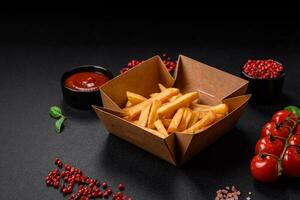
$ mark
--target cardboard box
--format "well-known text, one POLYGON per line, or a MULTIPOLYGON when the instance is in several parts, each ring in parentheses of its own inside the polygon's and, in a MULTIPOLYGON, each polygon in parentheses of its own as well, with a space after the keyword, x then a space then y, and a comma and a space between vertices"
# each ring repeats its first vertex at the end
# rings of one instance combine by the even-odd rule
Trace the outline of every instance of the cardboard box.
POLYGON ((184 56, 180 55, 178 59, 176 71, 173 78, 168 72, 159 56, 156 56, 142 63, 125 73, 116 77, 112 80, 105 84, 100 89, 103 103, 103 107, 93 106, 96 113, 105 126, 109 133, 113 134, 177 166, 184 163, 223 135, 235 126, 251 95, 245 95, 248 86, 248 82, 240 78, 184 56), (159 92, 158 83, 161 83, 167 87, 178 87, 182 93, 194 91, 198 91, 200 95, 199 102, 202 103, 212 105, 224 102, 228 104, 230 112, 226 117, 221 120, 216 122, 208 128, 200 133, 194 134, 174 133, 163 139, 156 136, 133 124, 126 121, 119 116, 127 100, 126 95, 126 91, 134 92, 147 97, 152 93, 159 92))

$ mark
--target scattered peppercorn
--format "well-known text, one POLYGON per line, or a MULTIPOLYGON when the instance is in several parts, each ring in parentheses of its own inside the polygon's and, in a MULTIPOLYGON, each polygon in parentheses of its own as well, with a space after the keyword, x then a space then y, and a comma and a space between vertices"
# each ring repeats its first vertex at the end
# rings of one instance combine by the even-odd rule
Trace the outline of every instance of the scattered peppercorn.
POLYGON ((105 182, 100 182, 99 180, 90 178, 83 175, 82 171, 68 164, 63 164, 60 159, 56 158, 54 163, 58 167, 47 174, 45 181, 47 186, 53 187, 61 192, 65 195, 70 195, 70 200, 87 200, 99 198, 103 198, 108 199, 112 196, 112 200, 132 200, 132 197, 126 197, 122 192, 125 188, 124 184, 119 184, 117 188, 121 191, 114 193, 112 189, 108 188, 108 184, 105 182), (78 184, 77 191, 73 191, 76 184, 78 184), (105 190, 101 191, 100 185, 105 190))
POLYGON ((253 78, 260 79, 273 79, 277 78, 281 75, 282 75, 284 71, 284 67, 279 63, 271 59, 267 59, 269 60, 248 60, 246 64, 244 65, 242 69, 244 73, 253 78))
POLYGON ((241 192, 234 186, 233 185, 230 189, 230 187, 226 186, 224 189, 220 189, 216 191, 216 195, 215 200, 238 200, 240 195, 241 195, 241 192))
MULTIPOLYGON (((172 61, 171 57, 166 54, 162 54, 162 58, 163 62, 170 73, 173 73, 176 67, 176 61, 172 61)), ((144 61, 140 61, 133 59, 132 59, 125 67, 121 68, 120 72, 121 74, 128 71, 130 69, 143 62, 144 61)))

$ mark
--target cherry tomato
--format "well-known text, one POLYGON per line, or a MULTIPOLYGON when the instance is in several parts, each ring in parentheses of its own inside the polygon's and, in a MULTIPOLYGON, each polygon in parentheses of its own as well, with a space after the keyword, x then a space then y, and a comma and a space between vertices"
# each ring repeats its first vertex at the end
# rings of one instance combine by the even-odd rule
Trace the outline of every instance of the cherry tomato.
POLYGON ((270 182, 275 181, 278 177, 278 164, 277 159, 271 156, 263 156, 257 155, 255 156, 254 156, 251 162, 250 167, 251 173, 253 177, 257 180, 264 182, 270 182))
POLYGON ((261 137, 265 137, 270 135, 275 136, 279 136, 284 138, 288 138, 287 137, 289 133, 289 128, 288 128, 284 126, 279 126, 275 124, 277 123, 273 122, 270 122, 266 123, 263 127, 261 131, 261 137))
POLYGON ((300 133, 297 134, 293 135, 292 135, 289 140, 289 145, 298 145, 300 148, 300 133))
POLYGON ((297 131, 295 132, 300 134, 300 122, 297 126, 296 130, 297 131))
POLYGON ((272 122, 275 122, 277 124, 286 124, 290 126, 292 126, 294 122, 292 121, 297 121, 297 117, 294 113, 290 112, 287 110, 279 110, 281 111, 277 111, 272 117, 272 122), (285 120, 290 119, 287 121, 285 120))
POLYGON ((292 146, 293 147, 288 147, 287 151, 285 153, 284 158, 282 162, 283 169, 283 173, 288 176, 296 177, 300 177, 300 148, 292 146))
POLYGON ((278 139, 274 138, 270 138, 269 135, 258 140, 255 147, 255 154, 264 153, 272 154, 278 156, 279 158, 282 153, 284 148, 284 145, 282 141, 278 139))

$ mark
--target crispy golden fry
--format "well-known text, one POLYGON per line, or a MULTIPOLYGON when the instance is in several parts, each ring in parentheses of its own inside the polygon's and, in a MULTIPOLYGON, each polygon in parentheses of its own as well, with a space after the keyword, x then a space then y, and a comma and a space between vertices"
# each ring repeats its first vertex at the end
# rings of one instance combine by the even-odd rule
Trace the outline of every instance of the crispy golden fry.
POLYGON ((178 97, 182 96, 182 94, 180 92, 178 95, 174 96, 169 99, 169 102, 171 102, 175 101, 178 97))
POLYGON ((167 88, 167 89, 163 91, 157 95, 154 96, 147 100, 135 105, 128 108, 124 108, 123 111, 125 116, 129 116, 129 119, 133 119, 133 118, 141 113, 141 111, 148 102, 153 100, 156 99, 162 101, 160 102, 165 102, 170 98, 173 96, 177 95, 179 93, 179 89, 175 88, 167 88))
POLYGON ((134 105, 135 105, 144 101, 148 99, 138 94, 131 92, 127 91, 126 94, 129 102, 130 102, 134 105))
POLYGON ((152 93, 148 96, 153 97, 159 94, 160 93, 152 93))
POLYGON ((228 106, 226 105, 228 104, 221 103, 223 104, 214 105, 216 106, 211 106, 206 108, 202 106, 195 106, 195 104, 191 104, 192 110, 197 111, 205 112, 209 111, 213 111, 216 114, 228 114, 229 110, 228 106))
POLYGON ((195 100, 199 98, 199 94, 196 92, 191 92, 186 94, 185 94, 181 96, 174 101, 167 104, 159 108, 157 112, 159 116, 162 116, 170 112, 172 112, 178 109, 187 105, 195 100))
POLYGON ((166 136, 159 132, 159 131, 148 128, 142 127, 140 127, 147 131, 153 134, 153 135, 157 135, 155 136, 162 138, 166 138, 166 136))
POLYGON ((152 102, 150 101, 149 101, 142 111, 139 117, 139 118, 138 122, 139 126, 146 127, 147 123, 150 110, 152 102))
POLYGON ((192 112, 192 116, 190 121, 187 127, 188 128, 195 124, 198 120, 199 118, 199 114, 201 113, 193 111, 192 112))
POLYGON ((169 97, 170 99, 171 97, 176 95, 179 94, 180 90, 179 92, 179 89, 175 88, 166 88, 165 90, 161 92, 157 95, 150 99, 156 99, 161 101, 162 103, 168 101, 169 97))
POLYGON ((193 103, 190 105, 190 107, 193 111, 195 108, 195 110, 199 109, 200 110, 204 109, 208 109, 212 107, 213 106, 203 104, 193 103))
POLYGON ((167 89, 165 86, 159 83, 158 85, 159 87, 160 91, 165 91, 163 90, 167 89))
POLYGON ((163 119, 172 119, 176 112, 176 109, 175 111, 167 113, 167 114, 161 117, 163 119))
POLYGON ((154 123, 157 119, 157 111, 161 104, 161 101, 156 99, 154 99, 152 103, 152 104, 148 120, 147 126, 148 128, 152 128, 153 130, 154 126, 154 123))
POLYGON ((193 111, 196 112, 200 115, 198 115, 198 119, 202 119, 208 112, 209 111, 193 111))
POLYGON ((179 125, 177 129, 178 131, 182 131, 186 129, 187 128, 190 121, 192 117, 192 112, 189 108, 185 108, 183 116, 179 125))
POLYGON ((129 101, 127 101, 125 107, 127 107, 127 108, 132 106, 133 104, 129 101))
POLYGON ((204 117, 192 126, 189 128, 183 131, 183 133, 188 133, 192 134, 197 132, 201 129, 208 126, 209 125, 213 123, 216 119, 216 114, 213 113, 215 112, 209 111, 204 117))
POLYGON ((168 133, 163 124, 161 120, 158 120, 154 122, 154 125, 159 132, 166 137, 168 136, 168 133))
POLYGON ((229 110, 228 105, 223 103, 221 104, 220 104, 213 106, 210 108, 208 109, 214 112, 216 114, 228 114, 229 110))
POLYGON ((178 125, 179 125, 184 113, 185 108, 181 107, 183 108, 179 108, 173 118, 168 128, 168 132, 173 132, 177 130, 178 125))
POLYGON ((136 120, 131 122, 134 123, 134 124, 139 126, 139 120, 136 120))
POLYGON ((216 114, 216 120, 219 120, 225 117, 225 114, 216 114))
POLYGON ((165 118, 167 119, 162 119, 162 122, 165 128, 168 129, 168 127, 169 127, 172 120, 173 119, 171 119, 165 118))

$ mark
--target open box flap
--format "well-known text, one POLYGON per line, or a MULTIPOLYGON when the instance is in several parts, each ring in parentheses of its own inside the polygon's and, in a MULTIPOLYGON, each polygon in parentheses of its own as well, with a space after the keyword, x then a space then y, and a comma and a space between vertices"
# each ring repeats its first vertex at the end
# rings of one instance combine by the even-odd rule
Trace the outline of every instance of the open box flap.
POLYGON ((131 69, 127 72, 116 77, 102 86, 100 89, 101 95, 103 102, 104 107, 113 110, 120 112, 122 107, 124 107, 127 99, 126 95, 126 91, 134 92, 143 96, 148 97, 151 93, 155 92, 159 92, 158 84, 156 83, 161 83, 167 87, 172 87, 175 81, 171 75, 170 75, 159 56, 154 56, 131 69))
POLYGON ((226 117, 219 121, 213 124, 202 132, 196 134, 192 134, 176 133, 177 141, 181 142, 178 154, 179 158, 179 163, 182 164, 188 160, 193 156, 212 143, 216 140, 234 127, 242 112, 250 99, 251 95, 243 95, 235 97, 226 99, 223 102, 227 104, 230 109, 230 113, 226 117), (221 129, 223 131, 217 131, 221 129), (186 142, 188 139, 189 143, 186 142))
POLYGON ((205 95, 200 96, 200 100, 202 96, 202 102, 205 103, 214 104, 219 102, 227 97, 234 95, 232 94, 239 95, 245 94, 248 82, 245 80, 233 75, 209 66, 205 64, 182 55, 180 55, 178 61, 176 70, 174 75, 176 79, 175 83, 175 87, 177 87, 184 93, 192 91, 196 91, 205 95))
POLYGON ((166 138, 162 138, 158 137, 131 123, 117 116, 116 112, 108 109, 92 105, 93 108, 99 118, 104 124, 107 130, 111 133, 149 152, 173 164, 173 165, 177 165, 175 158, 175 135, 170 135, 166 138))

